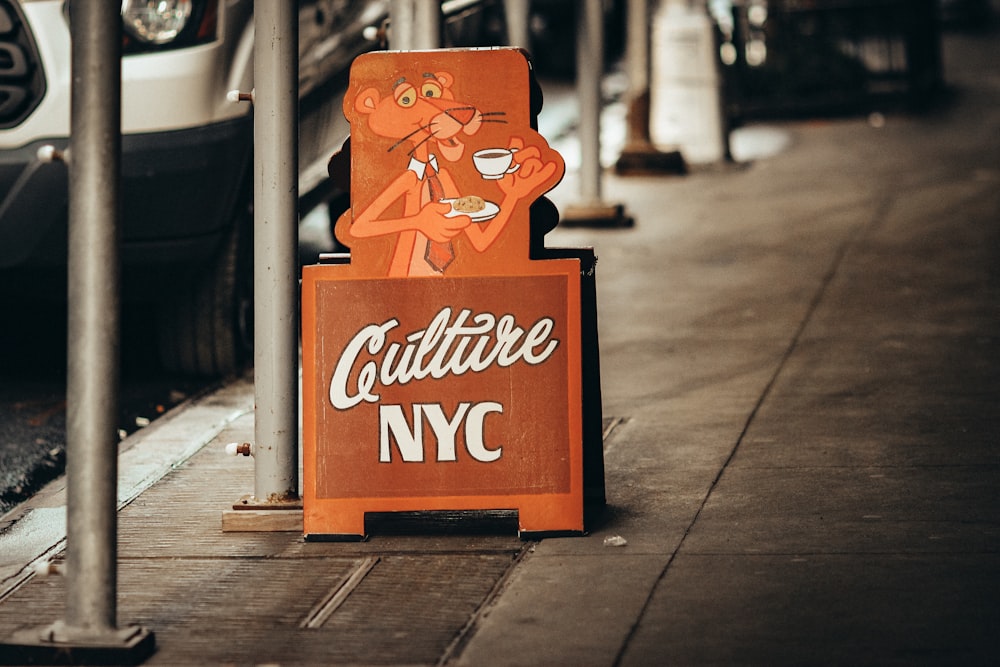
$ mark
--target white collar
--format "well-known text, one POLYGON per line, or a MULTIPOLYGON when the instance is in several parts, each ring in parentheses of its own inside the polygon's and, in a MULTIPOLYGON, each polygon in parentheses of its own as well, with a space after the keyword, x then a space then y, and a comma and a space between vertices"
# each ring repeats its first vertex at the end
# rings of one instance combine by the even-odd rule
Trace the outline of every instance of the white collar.
POLYGON ((432 168, 434 172, 439 172, 438 162, 435 154, 431 154, 428 161, 426 163, 420 160, 415 157, 411 157, 407 169, 414 172, 420 180, 424 180, 427 165, 429 164, 432 168))

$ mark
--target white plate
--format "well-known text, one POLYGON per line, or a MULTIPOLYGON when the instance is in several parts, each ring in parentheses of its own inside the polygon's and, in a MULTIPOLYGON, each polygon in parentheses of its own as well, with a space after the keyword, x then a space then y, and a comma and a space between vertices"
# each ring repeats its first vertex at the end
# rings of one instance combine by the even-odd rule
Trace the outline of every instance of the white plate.
POLYGON ((441 203, 447 203, 452 205, 452 210, 445 217, 454 217, 460 215, 467 215, 471 218, 472 222, 484 222, 493 218, 499 213, 500 209, 498 205, 492 202, 486 201, 483 209, 474 213, 464 213, 459 211, 454 208, 454 204, 456 198, 441 199, 441 203))

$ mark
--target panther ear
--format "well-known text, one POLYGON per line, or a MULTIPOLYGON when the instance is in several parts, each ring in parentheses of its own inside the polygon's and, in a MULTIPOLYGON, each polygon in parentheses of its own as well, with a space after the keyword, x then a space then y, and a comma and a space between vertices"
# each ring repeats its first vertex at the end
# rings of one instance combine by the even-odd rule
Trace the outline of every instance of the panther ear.
POLYGON ((376 109, 377 105, 381 98, 377 88, 372 87, 364 90, 356 96, 354 105, 356 112, 363 114, 372 114, 376 109))
POLYGON ((443 72, 435 72, 434 76, 442 85, 445 89, 451 88, 455 80, 454 76, 447 72, 441 71, 443 72))

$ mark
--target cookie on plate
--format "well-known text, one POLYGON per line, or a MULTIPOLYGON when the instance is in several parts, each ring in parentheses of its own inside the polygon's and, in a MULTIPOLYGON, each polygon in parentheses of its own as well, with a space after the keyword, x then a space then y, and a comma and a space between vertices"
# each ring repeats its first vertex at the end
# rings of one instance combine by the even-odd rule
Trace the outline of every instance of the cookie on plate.
POLYGON ((475 213, 481 211, 485 208, 485 199, 474 195, 467 195, 453 200, 453 209, 462 213, 475 213))

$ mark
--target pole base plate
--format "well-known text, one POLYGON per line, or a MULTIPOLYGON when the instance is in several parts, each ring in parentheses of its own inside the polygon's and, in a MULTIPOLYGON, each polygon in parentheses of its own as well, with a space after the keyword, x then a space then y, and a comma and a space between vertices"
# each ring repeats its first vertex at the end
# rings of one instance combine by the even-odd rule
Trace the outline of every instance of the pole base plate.
POLYGON ((48 626, 16 632, 8 641, 0 642, 0 665, 140 665, 156 651, 155 635, 147 629, 137 626, 130 626, 117 630, 93 633, 69 628, 60 621, 48 626))
POLYGON ((615 227, 622 228, 634 226, 634 219, 625 213, 624 206, 620 204, 613 204, 593 203, 594 204, 568 206, 560 218, 560 224, 569 227, 615 227))
POLYGON ((679 151, 661 152, 650 146, 632 147, 626 147, 620 155, 615 165, 615 173, 621 176, 651 176, 672 174, 679 175, 687 174, 688 170, 685 160, 679 151))

